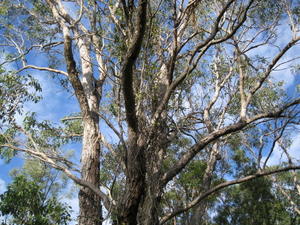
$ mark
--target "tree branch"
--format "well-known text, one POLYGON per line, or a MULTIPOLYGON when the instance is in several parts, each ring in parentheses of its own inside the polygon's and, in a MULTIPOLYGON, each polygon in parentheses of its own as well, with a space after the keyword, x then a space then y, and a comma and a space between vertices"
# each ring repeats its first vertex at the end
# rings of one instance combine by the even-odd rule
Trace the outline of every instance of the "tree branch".
POLYGON ((66 30, 64 33, 64 54, 66 62, 67 70, 69 78, 70 81, 74 89, 77 98, 80 104, 80 107, 82 111, 84 118, 89 112, 89 105, 85 94, 84 89, 78 76, 79 76, 78 72, 76 69, 76 65, 75 61, 73 57, 72 46, 71 39, 66 30))
MULTIPOLYGON (((50 6, 53 14, 55 18, 58 22, 62 29, 64 41, 64 55, 66 63, 67 70, 68 76, 73 88, 74 88, 75 94, 79 102, 83 117, 87 116, 90 110, 89 111, 89 106, 88 101, 85 94, 84 89, 81 82, 79 78, 79 74, 76 68, 76 63, 74 59, 72 48, 72 40, 70 36, 70 31, 69 27, 65 24, 65 19, 60 13, 56 6, 57 2, 55 1, 51 0, 47 0, 48 5, 50 6)), ((59 10, 63 10, 62 6, 59 10)), ((59 0, 58 3, 62 4, 59 0)))
POLYGON ((123 66, 121 70, 122 82, 126 113, 126 119, 128 123, 128 127, 137 133, 138 128, 135 105, 135 96, 133 88, 133 66, 140 52, 145 31, 146 27, 147 0, 140 0, 138 11, 137 22, 136 27, 136 31, 127 53, 125 57, 123 66))
POLYGON ((33 69, 42 71, 46 71, 50 72, 57 73, 67 76, 68 76, 68 73, 61 70, 59 70, 47 67, 41 67, 33 65, 27 65, 17 71, 16 73, 18 73, 24 70, 29 69, 33 69))
POLYGON ((175 216, 184 212, 190 209, 204 199, 220 190, 233 185, 243 183, 257 178, 274 174, 284 172, 291 170, 298 170, 300 169, 300 165, 296 166, 291 166, 265 171, 261 171, 254 174, 250 175, 234 180, 225 182, 218 185, 214 187, 197 197, 192 201, 185 207, 177 210, 165 216, 161 219, 160 224, 161 225, 165 223, 169 220, 175 216))
MULTIPOLYGON (((219 26, 220 21, 224 14, 235 0, 230 0, 224 7, 216 19, 212 31, 211 35, 203 42, 197 45, 192 53, 187 66, 184 72, 173 81, 166 91, 164 96, 160 104, 157 108, 155 112, 151 121, 151 124, 154 125, 162 112, 166 106, 171 96, 174 91, 196 67, 200 59, 211 46, 225 41, 232 37, 237 31, 245 22, 247 17, 247 13, 254 0, 250 0, 244 12, 241 20, 231 32, 227 35, 222 38, 215 40, 214 39, 220 29, 219 26), (198 52, 199 54, 195 61, 194 59, 198 52)), ((179 49, 183 47, 181 46, 179 49)))
POLYGON ((34 157, 52 166, 52 167, 61 171, 64 173, 77 184, 86 187, 90 189, 102 199, 106 208, 110 209, 113 203, 113 199, 111 199, 97 187, 92 184, 81 179, 72 174, 70 170, 58 164, 49 156, 42 152, 40 152, 30 149, 26 149, 15 146, 8 144, 1 144, 0 147, 6 147, 12 149, 12 150, 26 153, 33 157, 34 157))
POLYGON ((162 180, 162 185, 164 185, 168 182, 182 170, 194 157, 198 153, 208 145, 219 138, 224 136, 241 130, 250 124, 258 120, 265 118, 277 118, 281 117, 283 112, 289 108, 298 104, 300 104, 300 99, 297 99, 292 102, 283 106, 277 111, 259 114, 251 118, 246 120, 242 119, 236 123, 230 125, 218 130, 216 130, 207 135, 203 138, 197 143, 192 146, 186 153, 182 155, 181 159, 170 169, 163 175, 162 180))
POLYGON ((247 98, 246 103, 248 105, 252 97, 263 84, 264 82, 269 76, 273 69, 276 65, 277 63, 291 47, 292 47, 300 40, 300 36, 292 40, 287 44, 284 47, 273 59, 271 63, 269 65, 263 77, 258 80, 257 82, 250 91, 250 92, 247 98))

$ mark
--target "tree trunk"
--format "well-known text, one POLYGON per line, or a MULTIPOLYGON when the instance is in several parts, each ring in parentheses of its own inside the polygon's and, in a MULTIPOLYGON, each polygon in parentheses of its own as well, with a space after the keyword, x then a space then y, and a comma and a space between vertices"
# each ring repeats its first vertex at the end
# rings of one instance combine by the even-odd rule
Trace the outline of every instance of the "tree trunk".
MULTIPOLYGON (((82 70, 82 80, 81 82, 87 99, 89 111, 86 115, 83 115, 83 142, 81 160, 82 167, 81 170, 81 178, 86 181, 100 188, 100 155, 99 132, 99 117, 98 112, 99 108, 99 104, 101 97, 96 89, 96 82, 93 76, 93 71, 92 60, 90 54, 90 43, 88 39, 84 38, 78 40, 78 45, 82 70)), ((79 225, 102 225, 101 199, 94 192, 87 188, 81 188, 79 195, 79 202, 80 210, 79 225)))
MULTIPOLYGON (((141 212, 139 216, 139 225, 159 225, 160 207, 160 203, 163 189, 161 185, 161 177, 163 161, 164 156, 169 143, 168 142, 168 136, 169 130, 167 124, 167 114, 162 112, 161 118, 158 123, 159 124, 155 129, 155 134, 146 153, 147 163, 146 172, 146 184, 145 195, 141 207, 141 212)), ((153 113, 154 113, 164 95, 165 91, 169 85, 168 72, 166 64, 163 64, 160 70, 159 80, 157 82, 157 89, 154 90, 152 101, 153 113)))
POLYGON ((134 132, 129 132, 129 147, 127 152, 126 172, 126 189, 121 201, 122 201, 118 210, 118 223, 121 225, 138 225, 137 218, 138 210, 145 191, 145 165, 144 140, 140 137, 139 139, 134 132))
MULTIPOLYGON (((83 144, 81 161, 82 165, 82 170, 81 175, 83 180, 87 181, 96 186, 100 186, 99 182, 100 178, 100 163, 99 159, 100 155, 100 146, 98 140, 98 118, 89 118, 84 120, 84 125, 83 144)), ((101 203, 100 198, 92 191, 88 188, 81 188, 79 194, 79 204, 80 208, 79 225, 102 225, 101 203)))
POLYGON ((141 212, 139 216, 139 225, 159 225, 160 207, 160 203, 163 190, 161 180, 161 174, 162 170, 163 160, 168 143, 166 142, 167 138, 168 129, 165 129, 166 125, 165 120, 166 116, 163 114, 163 121, 160 122, 161 126, 157 128, 157 134, 159 134, 152 145, 152 148, 149 148, 147 152, 147 164, 146 182, 145 195, 141 207, 141 212))
POLYGON ((141 207, 141 211, 139 217, 139 224, 142 225, 159 225, 159 216, 160 208, 161 192, 160 187, 156 184, 158 183, 147 183, 147 191, 143 203, 141 207))

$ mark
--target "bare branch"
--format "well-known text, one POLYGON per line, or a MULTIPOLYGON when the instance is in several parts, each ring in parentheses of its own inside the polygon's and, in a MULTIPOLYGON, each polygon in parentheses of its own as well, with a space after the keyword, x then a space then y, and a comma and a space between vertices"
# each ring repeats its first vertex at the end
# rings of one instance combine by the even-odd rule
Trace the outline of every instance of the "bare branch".
POLYGON ((72 26, 76 26, 80 21, 83 15, 83 9, 84 1, 82 0, 80 0, 80 10, 78 18, 73 22, 72 26))
POLYGON ((68 76, 68 73, 61 70, 59 70, 47 67, 41 67, 33 65, 27 65, 17 71, 15 72, 18 73, 24 70, 29 69, 33 69, 42 71, 46 71, 60 74, 67 76, 68 76))
POLYGON ((246 20, 248 11, 254 0, 250 0, 246 8, 243 13, 242 19, 231 32, 222 38, 214 40, 219 30, 219 23, 222 17, 227 10, 234 1, 235 0, 230 0, 225 6, 220 13, 215 22, 212 31, 211 35, 203 42, 197 45, 192 53, 187 66, 184 72, 173 81, 166 91, 164 96, 160 104, 157 108, 155 112, 151 121, 151 124, 154 125, 167 104, 172 94, 179 84, 181 84, 189 74, 193 72, 201 58, 211 46, 225 41, 232 37, 243 24, 246 20), (199 53, 195 61, 194 59, 197 53, 199 53))
POLYGON ((74 89, 76 95, 80 104, 80 107, 84 117, 85 115, 86 117, 89 112, 89 106, 83 87, 79 78, 79 75, 76 68, 76 64, 74 58, 73 59, 72 44, 71 39, 68 33, 69 33, 67 28, 64 28, 64 53, 66 61, 68 74, 71 83, 74 89))
POLYGON ((122 143, 125 148, 127 148, 126 145, 123 135, 118 131, 115 127, 105 116, 100 113, 97 114, 101 117, 100 118, 104 120, 104 121, 108 126, 108 127, 112 129, 113 131, 118 137, 122 143))
MULTIPOLYGON (((72 40, 70 34, 70 30, 66 25, 63 20, 56 6, 56 1, 51 0, 47 0, 48 3, 52 10, 52 12, 54 16, 62 28, 63 32, 64 42, 64 54, 66 62, 67 71, 69 79, 74 89, 75 93, 76 96, 79 102, 81 110, 83 114, 83 118, 89 114, 89 106, 88 101, 85 94, 84 89, 81 82, 79 78, 79 74, 76 68, 76 63, 74 59, 72 47, 72 40)), ((61 3, 60 1, 57 2, 61 3)))
POLYGON ((101 141, 106 148, 110 151, 116 160, 120 163, 123 170, 124 172, 126 169, 126 167, 123 160, 121 159, 120 158, 117 154, 113 147, 106 139, 104 135, 100 134, 99 134, 101 141))

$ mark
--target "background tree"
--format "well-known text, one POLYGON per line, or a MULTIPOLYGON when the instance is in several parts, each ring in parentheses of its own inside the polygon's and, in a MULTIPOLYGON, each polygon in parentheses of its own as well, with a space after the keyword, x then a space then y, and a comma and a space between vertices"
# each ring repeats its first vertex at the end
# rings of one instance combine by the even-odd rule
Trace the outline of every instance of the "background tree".
MULTIPOLYGON (((114 224, 139 224, 148 225, 169 223, 172 218, 176 222, 199 224, 211 204, 207 197, 228 186, 281 172, 298 169, 299 165, 293 159, 287 166, 268 168, 268 162, 278 144, 287 142, 294 127, 299 124, 299 92, 289 93, 281 81, 275 78, 284 67, 296 66, 297 55, 286 57, 296 47, 299 40, 299 3, 290 1, 253 0, 243 1, 235 0, 141 1, 87 1, 81 0, 69 1, 55 0, 21 1, 13 2, 4 0, 0 12, 1 45, 5 48, 2 68, 14 62, 15 67, 5 70, 13 77, 8 80, 6 72, 1 74, 4 84, 1 93, 9 104, 2 114, 1 147, 1 154, 10 157, 16 152, 24 152, 61 171, 81 187, 79 193, 79 225, 100 225, 103 220, 102 205, 106 208, 114 224), (22 110, 22 103, 30 99, 32 93, 26 88, 15 89, 5 88, 13 80, 12 86, 20 87, 22 82, 32 86, 26 79, 26 72, 49 71, 76 100, 80 110, 71 115, 64 115, 60 124, 40 120, 35 113, 28 113, 22 123, 15 120, 14 114, 22 110), (65 145, 73 141, 80 142, 80 167, 65 158, 65 145), (256 165, 249 175, 242 173, 243 161, 250 161, 256 165), (34 55, 43 56, 46 60, 41 63, 33 60, 34 55), (183 188, 187 198, 181 199, 176 194, 183 188), (280 28, 287 34, 283 39, 280 28), (233 177, 233 181, 227 181, 227 177, 233 177)), ((38 85, 32 85, 39 91, 38 85)))
POLYGON ((232 187, 225 191, 224 195, 221 195, 221 199, 220 205, 217 210, 217 215, 215 218, 215 224, 267 224, 297 224, 299 221, 299 217, 289 210, 289 205, 276 196, 280 193, 274 191, 270 180, 264 178, 261 178, 242 184, 238 186, 232 187))
POLYGON ((65 225, 71 220, 70 213, 70 209, 65 205, 61 203, 53 196, 49 198, 47 195, 48 193, 42 190, 42 187, 37 184, 36 182, 28 180, 25 176, 20 175, 15 177, 12 183, 8 187, 7 191, 0 195, 0 215, 8 219, 0 224, 7 225, 11 224, 20 225, 36 225, 41 224, 50 225, 54 224, 65 225))

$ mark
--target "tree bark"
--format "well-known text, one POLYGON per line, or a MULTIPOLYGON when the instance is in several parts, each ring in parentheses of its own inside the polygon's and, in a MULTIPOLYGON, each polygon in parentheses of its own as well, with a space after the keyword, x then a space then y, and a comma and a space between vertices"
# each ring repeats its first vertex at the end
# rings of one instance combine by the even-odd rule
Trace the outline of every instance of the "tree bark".
MULTIPOLYGON (((142 218, 140 223, 138 224, 149 225, 159 225, 159 208, 161 196, 158 194, 156 192, 154 196, 152 196, 148 194, 145 200, 146 200, 144 206, 143 205, 143 210, 146 210, 143 212, 144 216, 142 218)), ((151 193, 150 191, 149 193, 151 193)))
MULTIPOLYGON (((90 52, 90 42, 86 37, 78 38, 78 47, 80 56, 82 72, 82 80, 80 80, 76 66, 76 62, 74 58, 70 26, 67 25, 71 20, 64 8, 61 1, 56 1, 46 0, 51 9, 54 17, 58 22, 62 29, 64 41, 64 55, 66 63, 68 78, 74 90, 77 99, 79 103, 83 120, 83 137, 81 159, 82 166, 81 171, 81 180, 87 182, 96 187, 100 187, 100 160, 99 129, 99 119, 98 112, 99 108, 100 96, 96 89, 97 88, 96 81, 93 75, 93 67, 90 52)), ((102 225, 101 198, 89 188, 81 186, 79 193, 79 206, 80 210, 79 217, 79 225, 102 225)), ((73 31, 76 35, 80 36, 77 29, 73 29, 73 31)))
POLYGON ((142 198, 144 194, 145 186, 145 162, 144 147, 142 138, 137 139, 136 135, 131 133, 129 140, 130 145, 129 146, 126 158, 127 163, 126 164, 126 189, 121 201, 122 201, 118 210, 118 223, 121 225, 134 225, 138 224, 137 217, 140 204, 142 198))
POLYGON ((125 192, 122 197, 120 207, 117 209, 118 213, 118 222, 122 225, 137 225, 137 220, 138 210, 145 191, 145 177, 146 173, 145 158, 145 137, 141 134, 139 126, 139 121, 136 114, 136 105, 135 92, 133 88, 133 67, 140 53, 146 28, 147 10, 147 0, 140 0, 137 10, 137 14, 134 34, 131 38, 130 45, 125 56, 121 71, 121 78, 126 114, 126 120, 128 127, 127 133, 128 135, 128 145, 126 153, 125 165, 126 167, 125 171, 126 179, 125 192))
POLYGON ((161 201, 162 189, 160 188, 158 179, 154 179, 159 177, 155 175, 151 177, 153 178, 148 180, 151 182, 147 182, 147 187, 145 191, 145 196, 141 206, 139 218, 139 224, 144 225, 159 225, 160 202, 161 201))
MULTIPOLYGON (((82 81, 81 81, 87 100, 89 109, 89 113, 83 117, 83 143, 81 157, 82 168, 81 171, 81 178, 86 181, 100 188, 100 155, 99 132, 99 115, 98 115, 100 96, 96 89, 96 81, 93 75, 93 71, 92 60, 90 54, 90 47, 89 40, 83 38, 78 40, 78 45, 81 62, 82 72, 82 81)), ((79 225, 102 225, 101 199, 91 190, 87 188, 81 188, 79 194, 79 204, 80 208, 79 225)))
MULTIPOLYGON (((165 148, 161 148, 160 144, 164 141, 162 140, 164 135, 161 135, 161 140, 160 137, 157 141, 157 146, 154 145, 153 148, 148 149, 146 153, 147 162, 146 167, 145 190, 143 200, 141 203, 139 215, 139 224, 144 225, 159 225, 160 205, 163 188, 161 185, 161 174, 162 164, 164 153, 165 148)), ((157 131, 161 131, 163 133, 162 128, 157 131)))
MULTIPOLYGON (((100 154, 100 146, 98 140, 98 118, 88 118, 84 120, 84 127, 83 142, 82 155, 81 159, 82 167, 81 175, 82 179, 94 185, 99 187, 100 175, 100 164, 99 160, 100 154)), ((89 188, 81 187, 79 194, 79 206, 80 210, 79 221, 79 225, 102 225, 101 203, 100 198, 91 190, 89 188)))

